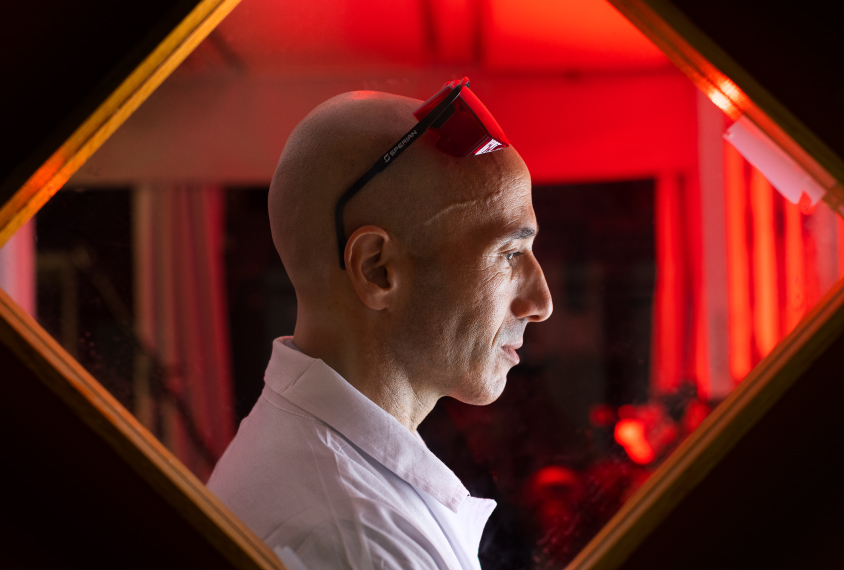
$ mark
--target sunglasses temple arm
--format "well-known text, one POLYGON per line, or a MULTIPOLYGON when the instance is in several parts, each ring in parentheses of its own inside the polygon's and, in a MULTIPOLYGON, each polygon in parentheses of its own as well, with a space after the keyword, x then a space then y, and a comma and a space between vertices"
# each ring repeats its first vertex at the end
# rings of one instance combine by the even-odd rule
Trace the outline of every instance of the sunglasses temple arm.
POLYGON ((346 242, 343 220, 343 214, 346 203, 371 180, 388 166, 392 161, 396 159, 436 121, 449 107, 457 98, 463 86, 458 84, 443 101, 409 131, 381 158, 339 198, 335 207, 335 229, 336 233, 340 266, 342 270, 346 269, 344 257, 346 242), (406 139, 410 139, 404 145, 398 146, 406 139))
POLYGON ((347 190, 339 199, 335 207, 335 227, 337 239, 340 266, 344 271, 346 268, 344 258, 345 247, 347 242, 345 235, 343 220, 343 214, 346 203, 364 186, 377 174, 382 170, 381 161, 378 162, 347 190))

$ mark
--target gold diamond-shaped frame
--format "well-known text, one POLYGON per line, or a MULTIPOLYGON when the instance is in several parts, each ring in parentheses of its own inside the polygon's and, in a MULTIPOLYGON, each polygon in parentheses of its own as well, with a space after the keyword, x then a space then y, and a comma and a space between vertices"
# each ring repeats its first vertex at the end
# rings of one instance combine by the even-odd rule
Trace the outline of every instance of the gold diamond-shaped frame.
MULTIPOLYGON (((570 564, 570 570, 616 569, 697 483, 701 481, 844 329, 844 282, 839 282, 667 460, 570 564)), ((0 290, 0 342, 124 461, 145 480, 237 568, 284 568, 273 553, 78 363, 52 337, 0 290)), ((825 201, 840 215, 844 210, 844 162, 735 61, 666 0, 608 0, 662 50, 703 91, 734 118, 744 115, 753 121, 827 190, 825 201)), ((199 0, 193 10, 146 57, 138 67, 98 106, 31 176, 0 209, 0 246, 28 221, 237 4, 239 0, 199 0)))
MULTIPOLYGON (((276 555, 249 529, 241 522, 168 450, 90 374, 4 292, 0 289, 0 342, 99 438, 170 505, 191 526, 235 568, 253 570, 285 569, 276 555)), ((0 208, 0 247, 46 203, 82 165, 202 41, 237 4, 240 0, 199 0, 194 7, 91 114, 80 121, 75 130, 0 208)))

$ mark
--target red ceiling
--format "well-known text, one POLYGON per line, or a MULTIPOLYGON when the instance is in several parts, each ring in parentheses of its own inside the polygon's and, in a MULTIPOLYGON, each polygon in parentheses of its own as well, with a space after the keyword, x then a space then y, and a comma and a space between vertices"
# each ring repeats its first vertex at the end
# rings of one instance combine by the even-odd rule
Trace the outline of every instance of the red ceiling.
POLYGON ((686 171, 695 165, 695 89, 645 37, 604 0, 245 0, 82 170, 94 181, 170 178, 258 182, 268 180, 289 132, 311 109, 335 94, 360 89, 383 90, 424 100, 446 80, 466 75, 473 79, 473 87, 529 165, 534 181, 545 183, 642 177, 665 171, 686 171))
POLYGON ((244 0, 183 67, 182 73, 232 67, 253 73, 336 74, 387 74, 423 68, 440 67, 513 73, 581 73, 650 70, 667 65, 667 58, 605 0, 395 0, 244 0))

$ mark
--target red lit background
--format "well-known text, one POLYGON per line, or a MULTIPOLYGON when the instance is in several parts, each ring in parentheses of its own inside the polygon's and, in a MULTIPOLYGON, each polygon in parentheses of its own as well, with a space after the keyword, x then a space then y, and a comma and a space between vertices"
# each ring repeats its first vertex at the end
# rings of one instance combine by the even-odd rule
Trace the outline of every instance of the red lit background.
MULTIPOLYGON (((527 163, 536 187, 546 193, 572 186, 643 181, 653 183, 651 210, 655 272, 649 328, 648 384, 645 396, 616 402, 597 398, 584 413, 585 440, 608 439, 608 451, 575 461, 551 454, 499 469, 496 465, 496 420, 495 409, 447 408, 457 436, 465 440, 472 464, 497 482, 505 518, 537 538, 532 567, 555 567, 570 559, 665 458, 790 330, 844 270, 844 228, 826 206, 789 205, 721 136, 730 120, 686 79, 658 50, 604 0, 407 0, 388 3, 374 0, 245 0, 68 183, 75 187, 179 188, 188 201, 188 187, 266 187, 290 130, 317 104, 338 93, 360 89, 383 90, 427 100, 445 81, 465 75, 527 163)), ((188 436, 169 446, 200 475, 205 475, 234 428, 220 428, 219 408, 210 393, 231 393, 222 373, 218 387, 205 391, 201 402, 179 401, 204 450, 199 459, 188 436)), ((560 310, 542 327, 546 338, 573 338, 584 323, 560 310)), ((541 455, 543 434, 503 440, 529 454, 541 455)), ((210 244, 222 241, 208 227, 224 228, 218 218, 210 227, 198 222, 210 244)), ((166 390, 183 394, 187 380, 181 378, 166 390)), ((209 209, 220 219, 223 204, 217 195, 209 209)), ((221 347, 227 340, 222 332, 212 340, 221 347)), ((495 537, 520 535, 506 529, 495 537)), ((186 294, 176 286, 167 295, 186 294)))
POLYGON ((726 118, 714 109, 644 36, 603 0, 536 1, 498 0, 416 0, 391 3, 388 10, 378 0, 318 0, 311 2, 245 0, 83 168, 71 184, 92 185, 136 184, 148 180, 203 181, 233 185, 266 183, 289 131, 316 104, 335 94, 354 89, 379 89, 425 99, 449 78, 466 75, 530 167, 535 185, 650 178, 657 180, 656 217, 658 275, 654 316, 653 387, 671 391, 683 379, 694 378, 703 397, 722 398, 791 328, 837 276, 837 259, 826 273, 816 267, 818 238, 834 253, 838 242, 830 221, 807 222, 806 213, 786 203, 729 147, 724 160, 721 140, 726 118), (723 327, 729 321, 729 340, 713 328, 723 327), (726 188, 726 202, 710 198, 726 188))

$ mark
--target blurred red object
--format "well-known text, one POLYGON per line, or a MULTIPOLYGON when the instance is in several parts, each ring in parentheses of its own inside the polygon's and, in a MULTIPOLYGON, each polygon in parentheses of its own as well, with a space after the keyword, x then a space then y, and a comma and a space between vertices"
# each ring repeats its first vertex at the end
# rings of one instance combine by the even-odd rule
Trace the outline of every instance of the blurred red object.
POLYGON ((528 483, 526 500, 537 513, 540 525, 544 532, 557 527, 564 521, 568 521, 576 516, 578 506, 580 502, 581 486, 580 475, 571 468, 557 465, 552 465, 541 468, 535 472, 528 483))
POLYGON ((637 412, 635 407, 629 404, 619 407, 618 412, 618 417, 621 419, 626 419, 633 418, 637 416, 637 412))
POLYGON ((610 427, 615 423, 617 418, 615 412, 612 407, 606 404, 599 404, 591 407, 589 414, 590 423, 597 427, 610 427))
POLYGON ((623 419, 616 424, 614 435, 615 439, 625 450, 630 459, 636 463, 641 465, 645 465, 651 463, 655 459, 656 455, 645 434, 645 426, 643 421, 638 419, 623 419))
POLYGON ((570 488, 576 486, 579 481, 578 474, 573 470, 567 467, 559 466, 547 466, 538 470, 533 477, 532 485, 535 490, 540 491, 550 488, 561 488, 559 487, 570 488))
POLYGON ((678 430, 676 424, 666 413, 663 407, 657 404, 648 404, 640 406, 624 405, 619 410, 620 421, 615 425, 614 436, 616 442, 620 444, 633 462, 640 465, 647 465, 654 461, 669 446, 678 438, 678 430))

